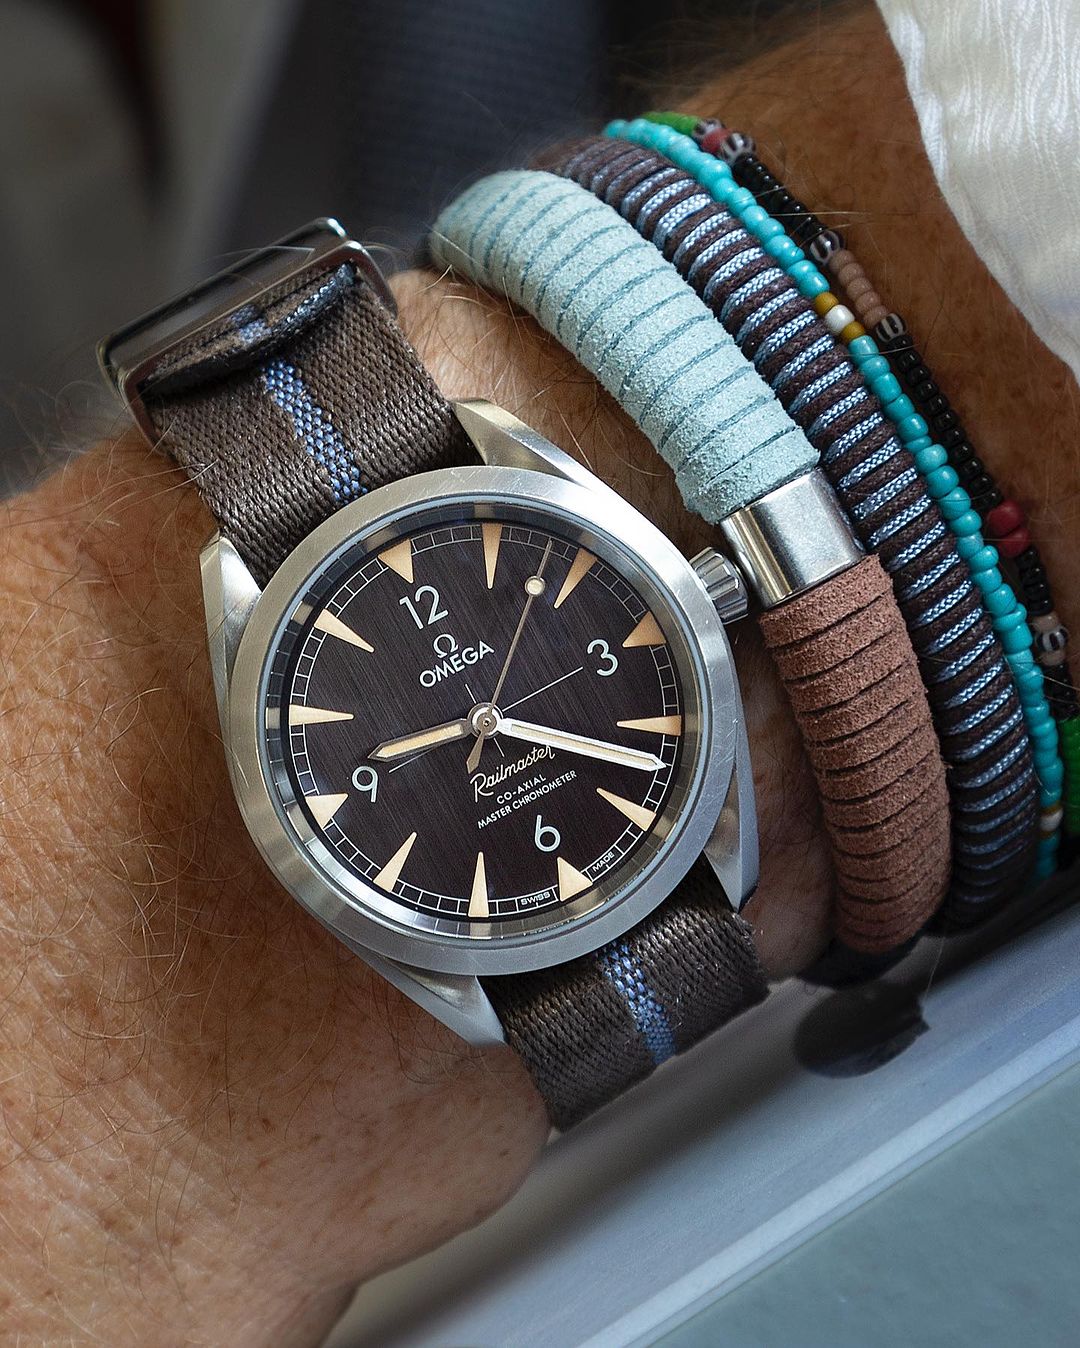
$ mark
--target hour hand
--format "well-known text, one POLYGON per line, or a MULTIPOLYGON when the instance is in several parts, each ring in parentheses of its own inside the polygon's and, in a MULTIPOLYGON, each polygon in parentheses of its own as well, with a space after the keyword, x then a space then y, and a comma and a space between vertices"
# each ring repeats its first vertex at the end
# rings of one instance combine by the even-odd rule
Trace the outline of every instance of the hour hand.
POLYGON ((465 719, 458 719, 380 743, 368 754, 369 758, 377 760, 392 760, 445 743, 466 739, 473 733, 471 723, 465 719))
POLYGON ((498 724, 498 732, 508 737, 614 763, 625 767, 654 772, 666 766, 664 760, 655 754, 512 718, 502 717, 498 724))

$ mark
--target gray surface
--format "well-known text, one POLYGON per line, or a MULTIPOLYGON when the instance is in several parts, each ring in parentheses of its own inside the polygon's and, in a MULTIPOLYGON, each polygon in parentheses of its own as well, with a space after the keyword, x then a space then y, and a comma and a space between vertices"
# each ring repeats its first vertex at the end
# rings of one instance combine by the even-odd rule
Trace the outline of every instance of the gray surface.
POLYGON ((964 1348, 1012 1348, 1027 1341, 1045 1348, 1072 1348, 1080 1337, 1080 1279, 1076 1278, 1080 1236, 1080 1148, 1076 1147, 1080 1106, 1080 1069, 1075 1067, 1024 1101, 658 1342, 665 1348, 760 1348, 796 1344, 801 1348, 864 1348, 871 1339, 876 1348, 964 1348))
MULTIPOLYGON (((941 948, 927 942, 876 994, 845 999, 790 983, 754 1013, 676 1063, 612 1108, 555 1144, 517 1198, 486 1224, 434 1254, 369 1285, 330 1342, 336 1347, 535 1348, 650 1344, 1080 1060, 1080 913, 1072 911, 945 978, 938 966, 941 948), (859 1033, 884 1006, 886 1031, 878 1044, 858 1042, 859 1033)), ((952 944, 945 958, 955 963, 963 947, 952 944)))

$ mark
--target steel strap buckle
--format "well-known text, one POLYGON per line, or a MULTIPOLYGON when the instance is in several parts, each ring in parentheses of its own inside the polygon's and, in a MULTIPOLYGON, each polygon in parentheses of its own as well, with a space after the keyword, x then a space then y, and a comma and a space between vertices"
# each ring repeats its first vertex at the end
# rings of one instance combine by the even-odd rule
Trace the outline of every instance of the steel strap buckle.
POLYGON ((161 361, 176 346, 254 302, 272 288, 306 271, 331 271, 348 261, 362 274, 393 315, 397 308, 387 281, 366 249, 350 237, 335 219, 324 217, 315 220, 274 243, 258 250, 109 335, 97 345, 100 369, 148 440, 154 445, 159 437, 142 398, 142 388, 161 361))

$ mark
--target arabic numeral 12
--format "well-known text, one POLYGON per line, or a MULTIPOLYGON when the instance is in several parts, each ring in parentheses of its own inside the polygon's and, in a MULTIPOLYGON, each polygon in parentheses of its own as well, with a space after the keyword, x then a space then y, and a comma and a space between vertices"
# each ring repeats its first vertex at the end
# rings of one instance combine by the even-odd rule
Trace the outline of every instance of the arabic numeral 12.
POLYGON ((418 587, 412 598, 406 597, 399 599, 399 605, 406 608, 419 630, 449 616, 448 611, 442 607, 439 592, 434 586, 425 584, 418 587), (427 617, 421 615, 420 609, 427 600, 427 617))

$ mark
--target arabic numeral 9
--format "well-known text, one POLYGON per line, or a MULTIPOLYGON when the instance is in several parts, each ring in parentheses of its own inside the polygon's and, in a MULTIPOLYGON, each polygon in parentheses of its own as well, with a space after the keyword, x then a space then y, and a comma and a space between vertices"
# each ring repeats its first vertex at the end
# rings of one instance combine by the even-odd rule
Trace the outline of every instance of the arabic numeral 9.
POLYGON ((368 765, 362 765, 357 767, 352 775, 352 783, 358 792, 368 795, 371 803, 375 803, 377 795, 379 777, 376 769, 368 765))
POLYGON ((542 817, 539 813, 536 817, 534 836, 535 846, 543 852, 549 853, 558 849, 562 840, 559 831, 554 827, 543 823, 542 817))

